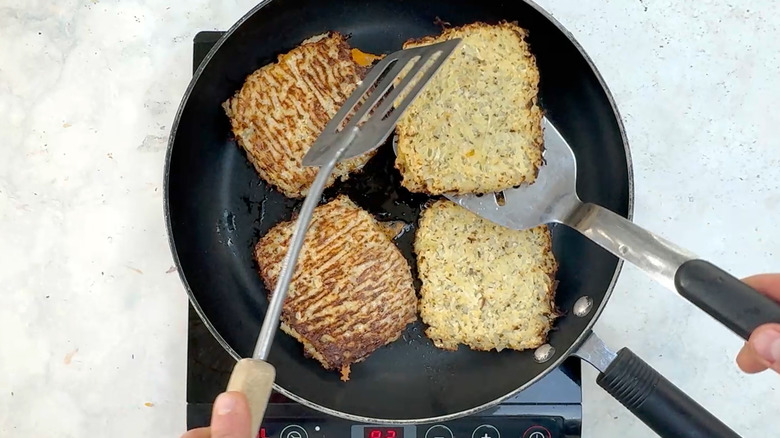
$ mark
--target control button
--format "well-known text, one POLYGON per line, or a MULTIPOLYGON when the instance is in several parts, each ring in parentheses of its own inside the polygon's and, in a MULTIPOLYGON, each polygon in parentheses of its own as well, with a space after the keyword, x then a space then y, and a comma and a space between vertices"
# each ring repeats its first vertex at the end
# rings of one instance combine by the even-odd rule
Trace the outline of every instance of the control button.
POLYGON ((425 438, 453 438, 453 434, 451 430, 447 426, 441 425, 435 425, 427 430, 426 435, 425 433, 425 438))
POLYGON ((280 434, 280 438, 308 438, 308 434, 304 428, 300 426, 296 425, 289 425, 282 430, 280 434))
POLYGON ((495 427, 491 425, 486 424, 480 426, 476 428, 472 434, 472 438, 500 438, 500 433, 495 427))
POLYGON ((551 433, 545 428, 541 426, 533 426, 527 429, 523 435, 523 438, 551 438, 551 433))

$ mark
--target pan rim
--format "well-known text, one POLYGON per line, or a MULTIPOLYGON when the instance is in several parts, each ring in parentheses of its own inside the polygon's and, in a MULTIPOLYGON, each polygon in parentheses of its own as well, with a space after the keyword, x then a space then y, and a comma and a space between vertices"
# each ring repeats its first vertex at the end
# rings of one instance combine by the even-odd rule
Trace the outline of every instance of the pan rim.
MULTIPOLYGON (((624 264, 623 259, 618 259, 612 278, 600 304, 595 310, 592 317, 575 341, 540 373, 520 387, 494 400, 466 410, 434 417, 403 419, 388 419, 361 416, 335 410, 311 401, 287 390, 274 382, 273 390, 304 406, 335 417, 362 423, 411 425, 442 422, 473 415, 496 406, 513 397, 540 380, 557 368, 576 351, 592 331, 593 327, 600 317, 616 285, 624 264)), ((221 36, 209 51, 194 72, 182 98, 174 118, 166 149, 163 179, 163 210, 169 246, 173 261, 193 309, 214 338, 235 361, 242 359, 214 327, 199 304, 188 281, 184 275, 173 235, 169 199, 170 168, 172 152, 181 118, 194 88, 208 64, 227 39, 251 17, 274 0, 262 0, 246 13, 221 36)), ((618 127, 626 159, 628 192, 627 219, 632 222, 634 211, 634 174, 630 148, 623 121, 613 96, 599 70, 581 45, 567 29, 547 11, 532 0, 522 0, 551 22, 575 47, 593 73, 606 96, 618 127)))

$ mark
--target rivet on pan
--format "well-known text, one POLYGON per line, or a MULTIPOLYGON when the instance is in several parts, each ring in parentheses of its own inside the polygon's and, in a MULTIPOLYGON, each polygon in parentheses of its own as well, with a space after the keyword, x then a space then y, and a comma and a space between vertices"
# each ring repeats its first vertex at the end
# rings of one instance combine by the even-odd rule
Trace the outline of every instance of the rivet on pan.
POLYGON ((593 300, 588 296, 582 296, 574 303, 573 310, 574 315, 579 317, 583 317, 587 315, 591 311, 593 304, 593 300))
POLYGON ((620 254, 625 256, 629 251, 629 248, 625 245, 621 244, 620 246, 619 244, 618 250, 620 254))
POLYGON ((539 363, 543 363, 549 360, 554 356, 555 352, 555 348, 548 344, 544 344, 537 348, 534 353, 534 359, 539 363))

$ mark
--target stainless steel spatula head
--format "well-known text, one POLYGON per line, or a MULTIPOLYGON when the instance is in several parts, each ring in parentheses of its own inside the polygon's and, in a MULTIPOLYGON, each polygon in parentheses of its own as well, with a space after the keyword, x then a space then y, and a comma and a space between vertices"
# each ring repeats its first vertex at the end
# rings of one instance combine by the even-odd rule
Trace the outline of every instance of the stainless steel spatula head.
POLYGON ((580 201, 576 193, 576 160, 573 152, 559 132, 545 117, 543 121, 544 143, 543 164, 539 170, 536 180, 531 184, 525 184, 517 188, 505 190, 501 192, 481 195, 447 195, 449 199, 491 221, 509 228, 521 230, 544 224, 564 222, 580 201))
POLYGON ((683 263, 694 257, 691 253, 645 230, 611 211, 591 203, 582 203, 576 191, 576 158, 570 146, 551 122, 545 117, 543 121, 544 143, 543 162, 535 182, 499 192, 481 195, 447 195, 449 199, 467 209, 491 221, 508 228, 522 230, 545 224, 561 223, 578 231, 615 255, 636 265, 657 281, 674 290, 674 274, 683 263))

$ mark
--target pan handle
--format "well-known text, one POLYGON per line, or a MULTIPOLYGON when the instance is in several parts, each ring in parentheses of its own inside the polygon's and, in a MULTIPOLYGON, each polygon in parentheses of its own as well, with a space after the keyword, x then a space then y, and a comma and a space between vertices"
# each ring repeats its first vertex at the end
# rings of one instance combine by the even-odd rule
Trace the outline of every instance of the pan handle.
POLYGON ((615 255, 638 267, 651 277, 668 288, 675 291, 747 341, 754 328, 767 323, 780 323, 780 305, 711 263, 699 259, 688 251, 644 229, 610 210, 591 203, 579 204, 565 223, 615 255))
POLYGON ((595 334, 591 333, 575 354, 593 365, 601 372, 595 382, 661 437, 666 438, 739 438, 739 435, 656 371, 648 364, 626 347, 616 354, 609 350, 595 334))

